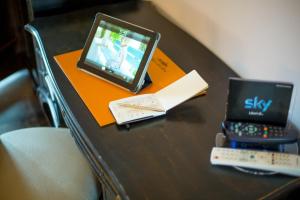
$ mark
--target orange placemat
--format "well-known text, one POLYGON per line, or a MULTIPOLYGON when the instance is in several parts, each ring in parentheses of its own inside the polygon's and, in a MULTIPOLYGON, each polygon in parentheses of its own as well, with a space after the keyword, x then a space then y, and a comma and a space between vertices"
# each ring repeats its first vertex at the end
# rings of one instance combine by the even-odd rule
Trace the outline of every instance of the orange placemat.
MULTIPOLYGON (((98 78, 80 70, 77 67, 77 63, 81 55, 82 50, 75 51, 55 56, 54 58, 65 74, 68 79, 98 123, 102 126, 115 122, 115 120, 108 107, 110 101, 119 99, 135 95, 135 94, 118 87, 98 78)), ((152 80, 152 84, 141 91, 139 94, 154 93, 185 75, 182 69, 178 66, 165 54, 161 50, 157 48, 153 56, 149 66, 148 72, 152 80)))

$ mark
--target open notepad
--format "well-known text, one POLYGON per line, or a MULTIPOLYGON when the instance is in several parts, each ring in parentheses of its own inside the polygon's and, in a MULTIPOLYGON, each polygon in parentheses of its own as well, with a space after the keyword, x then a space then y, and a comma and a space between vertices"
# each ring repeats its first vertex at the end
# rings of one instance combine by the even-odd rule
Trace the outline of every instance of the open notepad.
POLYGON ((184 76, 166 87, 155 93, 151 94, 144 94, 112 101, 109 103, 109 107, 114 116, 116 120, 117 124, 121 125, 151 118, 166 114, 167 111, 189 99, 198 94, 204 91, 208 88, 208 85, 195 70, 194 70, 184 76))

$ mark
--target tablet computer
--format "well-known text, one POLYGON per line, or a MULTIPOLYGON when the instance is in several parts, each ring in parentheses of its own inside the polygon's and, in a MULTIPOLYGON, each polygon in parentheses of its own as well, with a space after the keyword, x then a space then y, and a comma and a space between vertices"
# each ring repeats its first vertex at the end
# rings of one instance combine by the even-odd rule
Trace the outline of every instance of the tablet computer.
POLYGON ((88 72, 112 83, 135 93, 139 91, 143 85, 145 80, 145 76, 147 72, 148 65, 150 61, 160 38, 160 34, 156 32, 147 29, 130 23, 98 12, 86 42, 80 59, 78 63, 78 67, 83 70, 88 72))

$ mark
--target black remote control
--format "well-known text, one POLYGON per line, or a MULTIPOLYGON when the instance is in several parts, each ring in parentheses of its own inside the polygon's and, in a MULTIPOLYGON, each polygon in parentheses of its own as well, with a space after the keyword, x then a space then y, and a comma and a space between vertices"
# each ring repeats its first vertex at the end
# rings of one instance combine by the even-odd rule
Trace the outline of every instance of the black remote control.
POLYGON ((292 131, 288 131, 285 127, 265 124, 252 123, 240 122, 226 121, 222 123, 222 127, 225 134, 230 141, 240 142, 244 143, 248 143, 271 144, 279 144, 296 142, 298 138, 298 134, 292 131))

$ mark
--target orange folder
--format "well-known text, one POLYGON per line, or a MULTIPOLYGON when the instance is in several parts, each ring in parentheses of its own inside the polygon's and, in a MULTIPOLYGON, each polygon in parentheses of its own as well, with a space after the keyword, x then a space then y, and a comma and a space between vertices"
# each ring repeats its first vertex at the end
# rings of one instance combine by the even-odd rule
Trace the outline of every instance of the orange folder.
POLYGON ((55 56, 54 58, 71 83, 74 88, 81 98, 100 126, 104 126, 116 122, 108 107, 110 101, 111 101, 127 97, 140 94, 153 93, 161 89, 185 75, 185 72, 178 66, 166 55, 159 49, 157 48, 153 56, 149 66, 148 71, 152 81, 152 84, 142 90, 137 94, 132 93, 116 86, 97 77, 91 75, 81 70, 77 67, 77 63, 81 55, 82 50, 75 51, 55 56))

